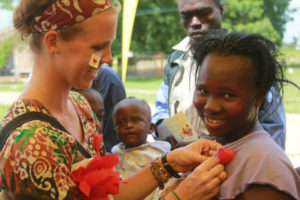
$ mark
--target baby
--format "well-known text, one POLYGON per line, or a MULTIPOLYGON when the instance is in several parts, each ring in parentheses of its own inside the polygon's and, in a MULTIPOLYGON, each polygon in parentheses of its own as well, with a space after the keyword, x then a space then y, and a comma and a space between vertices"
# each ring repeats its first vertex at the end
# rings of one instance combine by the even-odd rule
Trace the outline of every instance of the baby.
MULTIPOLYGON (((114 127, 119 138, 122 142, 112 148, 112 153, 117 153, 120 158, 120 163, 118 169, 122 178, 126 179, 148 165, 158 157, 160 157, 164 153, 170 151, 171 147, 169 143, 163 141, 147 142, 147 138, 148 134, 151 134, 154 128, 154 124, 151 121, 151 110, 148 104, 144 100, 140 100, 135 98, 128 98, 119 102, 115 107, 113 111, 113 116, 114 127)), ((160 191, 156 190, 145 199, 158 199, 160 191)))

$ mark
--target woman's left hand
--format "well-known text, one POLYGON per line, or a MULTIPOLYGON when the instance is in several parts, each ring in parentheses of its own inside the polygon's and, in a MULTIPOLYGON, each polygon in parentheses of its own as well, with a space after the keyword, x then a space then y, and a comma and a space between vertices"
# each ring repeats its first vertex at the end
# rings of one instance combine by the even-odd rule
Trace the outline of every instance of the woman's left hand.
MULTIPOLYGON (((189 174, 178 186, 174 191, 181 199, 190 200, 195 200, 193 199, 202 200, 207 200, 211 199, 218 194, 219 190, 220 190, 220 186, 227 176, 226 172, 224 170, 224 166, 218 162, 221 161, 216 157, 210 157, 204 162, 200 165, 195 168, 192 173, 189 174)), ((170 198, 165 198, 168 199, 170 198)))
POLYGON ((172 151, 167 154, 167 160, 174 170, 178 172, 186 172, 191 171, 201 163, 205 161, 207 158, 212 156, 222 145, 219 143, 208 140, 201 139, 184 147, 179 148, 172 151))

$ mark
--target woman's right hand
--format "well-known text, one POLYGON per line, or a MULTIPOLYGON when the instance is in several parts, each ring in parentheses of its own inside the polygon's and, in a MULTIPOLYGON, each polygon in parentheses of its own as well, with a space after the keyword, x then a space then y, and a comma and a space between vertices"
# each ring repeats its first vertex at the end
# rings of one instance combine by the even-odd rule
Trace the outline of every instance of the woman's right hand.
POLYGON ((209 157, 213 156, 222 145, 219 143, 208 140, 202 139, 200 139, 188 145, 174 150, 168 153, 167 156, 167 160, 168 162, 175 171, 180 172, 187 172, 191 171, 204 161, 209 157))
POLYGON ((205 200, 210 199, 217 195, 220 189, 221 184, 227 177, 227 175, 222 164, 219 164, 220 160, 216 157, 210 157, 205 161, 193 170, 193 172, 186 177, 178 186, 175 191, 181 200, 205 200))

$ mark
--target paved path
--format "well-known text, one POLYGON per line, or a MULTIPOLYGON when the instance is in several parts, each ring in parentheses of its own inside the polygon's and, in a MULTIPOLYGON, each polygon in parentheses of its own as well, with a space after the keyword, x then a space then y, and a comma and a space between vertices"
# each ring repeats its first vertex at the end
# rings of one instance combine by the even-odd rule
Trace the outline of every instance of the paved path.
POLYGON ((286 151, 285 149, 285 151, 291 160, 295 167, 300 167, 300 145, 299 147, 300 141, 300 131, 299 127, 300 119, 300 114, 286 114, 287 128, 286 151))
MULTIPOLYGON (((286 148, 286 152, 289 157, 294 165, 295 166, 300 166, 300 146, 299 148, 300 140, 300 131, 299 127, 300 119, 300 114, 286 114, 287 126, 287 133, 286 148)), ((1 92, 0 95, 0 104, 3 104, 8 105, 16 99, 17 99, 20 94, 19 92, 1 92)), ((152 112, 154 111, 154 104, 150 104, 152 112)))
POLYGON ((0 92, 0 104, 6 105, 10 105, 11 103, 17 99, 20 94, 20 92, 0 92))

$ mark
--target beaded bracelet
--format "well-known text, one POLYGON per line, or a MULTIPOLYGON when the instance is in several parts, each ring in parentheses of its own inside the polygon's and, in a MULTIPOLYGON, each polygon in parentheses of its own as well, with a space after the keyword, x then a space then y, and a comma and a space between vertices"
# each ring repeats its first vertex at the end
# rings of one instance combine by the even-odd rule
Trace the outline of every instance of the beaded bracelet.
POLYGON ((167 153, 164 153, 161 158, 162 160, 163 165, 168 173, 173 177, 178 178, 182 177, 178 174, 179 173, 175 171, 168 162, 166 157, 167 155, 167 153))
POLYGON ((170 175, 159 161, 159 158, 157 158, 151 163, 150 170, 151 168, 151 172, 158 183, 159 188, 160 190, 164 189, 164 183, 166 183, 169 179, 171 177, 170 175))

